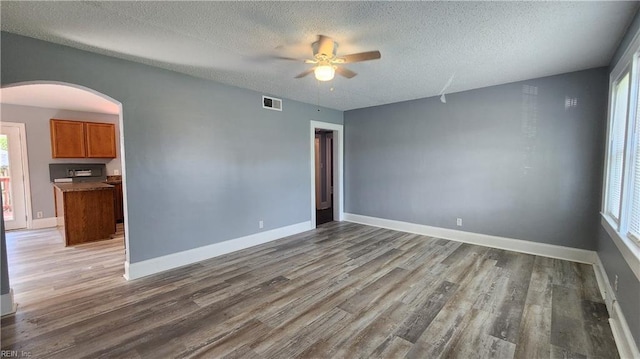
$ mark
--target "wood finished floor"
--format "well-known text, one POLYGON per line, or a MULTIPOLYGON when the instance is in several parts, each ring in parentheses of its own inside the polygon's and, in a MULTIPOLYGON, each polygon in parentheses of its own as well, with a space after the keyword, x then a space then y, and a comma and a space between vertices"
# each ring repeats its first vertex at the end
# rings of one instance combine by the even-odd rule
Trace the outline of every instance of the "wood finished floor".
POLYGON ((55 230, 8 233, 7 242, 11 281, 19 307, 16 315, 2 318, 2 350, 26 350, 34 358, 296 358, 618 358, 608 320, 608 314, 597 287, 593 269, 588 265, 493 249, 349 223, 332 222, 308 232, 128 283, 122 278, 124 255, 122 238, 67 248, 55 230))

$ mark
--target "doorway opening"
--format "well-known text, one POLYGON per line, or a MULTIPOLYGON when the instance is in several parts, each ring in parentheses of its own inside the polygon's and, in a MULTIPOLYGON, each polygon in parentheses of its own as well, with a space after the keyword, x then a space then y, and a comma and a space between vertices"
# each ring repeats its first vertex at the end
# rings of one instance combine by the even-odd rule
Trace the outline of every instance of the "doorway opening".
POLYGON ((316 178, 315 182, 316 200, 316 226, 318 226, 333 221, 333 186, 334 182, 333 173, 333 131, 323 130, 317 129, 315 133, 315 168, 316 178))
POLYGON ((25 137, 25 125, 21 123, 12 123, 3 121, 0 125, 0 187, 2 196, 3 212, 3 217, 6 230, 10 230, 23 229, 31 226, 29 219, 28 213, 31 213, 31 203, 29 187, 28 158, 25 137))
POLYGON ((315 228, 319 225, 333 221, 343 221, 344 200, 343 193, 344 189, 343 182, 343 126, 335 124, 315 121, 311 121, 310 135, 311 193, 311 227, 315 228))
MULTIPOLYGON (((13 228, 6 225, 5 230, 24 229, 6 232, 6 252, 9 276, 10 294, 7 298, 3 295, 3 316, 6 302, 36 305, 44 298, 56 295, 63 296, 94 280, 102 284, 107 277, 110 283, 117 283, 119 278, 126 277, 126 265, 129 261, 129 237, 122 104, 108 96, 84 86, 54 81, 31 81, 2 86, 2 117, 0 122, 0 137, 15 125, 20 129, 25 180, 26 226, 13 228), (64 228, 67 207, 59 205, 54 194, 53 177, 50 177, 51 165, 69 165, 76 164, 89 166, 95 163, 104 167, 101 178, 95 180, 100 188, 114 187, 114 194, 121 188, 121 218, 114 209, 114 233, 108 239, 65 247, 64 228), (51 118, 60 122, 81 123, 84 129, 90 124, 108 124, 114 130, 116 156, 96 156, 84 158, 80 155, 66 156, 54 156, 52 147, 51 118), (65 264, 53 271, 46 267, 53 259, 55 255, 55 261, 65 264), (29 255, 34 260, 25 260, 24 255, 29 255), (82 273, 71 277, 69 273, 82 273), (119 182, 117 186, 109 182, 119 182)), ((5 216, 18 213, 16 190, 6 190, 3 182, 1 199, 10 198, 12 206, 3 210, 5 216)), ((11 157, 12 134, 7 134, 7 151, 0 138, 0 157, 11 157)), ((9 181, 4 179, 14 165, 13 160, 7 169, 0 165, 0 176, 4 182, 14 182, 15 177, 12 172, 9 181)), ((81 220, 82 228, 92 226, 90 222, 81 220)), ((87 141, 82 132, 73 134, 87 141)), ((112 200, 115 209, 117 199, 115 195, 112 200)), ((74 207, 84 210, 81 205, 74 207)))

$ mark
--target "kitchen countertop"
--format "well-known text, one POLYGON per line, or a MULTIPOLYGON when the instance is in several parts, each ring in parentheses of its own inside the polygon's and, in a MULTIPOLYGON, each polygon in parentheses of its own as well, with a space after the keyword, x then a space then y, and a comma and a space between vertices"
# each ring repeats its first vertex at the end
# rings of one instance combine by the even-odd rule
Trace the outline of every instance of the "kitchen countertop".
POLYGON ((112 185, 100 182, 79 182, 75 183, 54 183, 54 186, 61 190, 62 192, 85 191, 89 191, 102 190, 111 188, 115 188, 112 185))
POLYGON ((109 184, 113 184, 113 185, 122 183, 122 176, 120 175, 109 175, 106 180, 105 183, 109 184))

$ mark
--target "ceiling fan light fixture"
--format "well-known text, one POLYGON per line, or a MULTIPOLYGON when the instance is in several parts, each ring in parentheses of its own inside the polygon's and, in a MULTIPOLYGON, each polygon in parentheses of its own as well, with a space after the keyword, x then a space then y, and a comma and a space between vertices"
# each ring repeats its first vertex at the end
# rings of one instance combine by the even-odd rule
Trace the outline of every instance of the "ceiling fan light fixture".
POLYGON ((339 57, 336 56, 336 49, 338 45, 335 41, 328 37, 323 35, 318 35, 318 40, 312 44, 313 55, 313 59, 308 59, 303 62, 310 64, 315 64, 316 66, 310 68, 294 77, 297 79, 306 77, 313 72, 317 81, 330 81, 334 79, 336 73, 341 76, 350 79, 358 74, 340 65, 345 64, 380 59, 382 55, 377 50, 346 55, 339 57))
POLYGON ((335 67, 330 64, 322 64, 317 66, 314 70, 315 78, 319 81, 329 81, 333 79, 335 75, 335 67))

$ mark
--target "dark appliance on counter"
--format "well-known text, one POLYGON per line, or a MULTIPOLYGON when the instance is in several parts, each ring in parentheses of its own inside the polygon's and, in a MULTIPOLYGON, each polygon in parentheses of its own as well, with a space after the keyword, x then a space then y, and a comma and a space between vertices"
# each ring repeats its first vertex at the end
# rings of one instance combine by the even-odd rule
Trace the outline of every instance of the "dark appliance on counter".
POLYGON ((72 163, 57 163, 55 164, 49 164, 50 177, 50 181, 58 183, 63 182, 102 182, 106 181, 107 177, 106 165, 93 163, 84 164, 72 163))

